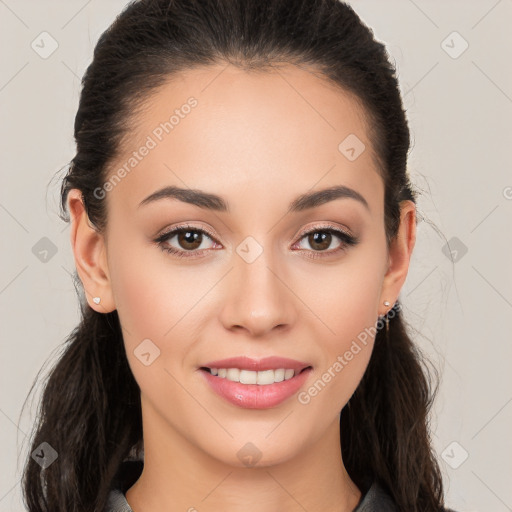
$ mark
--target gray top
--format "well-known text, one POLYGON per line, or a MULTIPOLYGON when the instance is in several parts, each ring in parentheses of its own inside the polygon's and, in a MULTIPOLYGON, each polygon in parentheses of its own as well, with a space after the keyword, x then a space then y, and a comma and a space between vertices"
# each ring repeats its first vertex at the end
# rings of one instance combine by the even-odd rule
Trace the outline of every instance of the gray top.
MULTIPOLYGON (((133 512, 126 499, 125 492, 133 485, 140 475, 143 465, 142 461, 126 461, 122 463, 122 467, 113 483, 104 512, 133 512)), ((397 510, 391 497, 378 482, 374 482, 366 492, 353 512, 396 512, 397 510)))
POLYGON ((109 494, 107 503, 104 512, 133 512, 126 499, 124 494, 118 489, 112 489, 109 494))

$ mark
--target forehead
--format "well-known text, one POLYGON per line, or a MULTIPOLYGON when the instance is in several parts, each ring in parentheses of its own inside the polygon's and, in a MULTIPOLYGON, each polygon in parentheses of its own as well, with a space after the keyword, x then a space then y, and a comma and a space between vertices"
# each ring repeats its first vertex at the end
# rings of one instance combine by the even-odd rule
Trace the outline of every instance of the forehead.
POLYGON ((266 71, 245 71, 230 65, 215 65, 179 72, 151 93, 133 116, 133 124, 124 141, 123 150, 111 169, 112 175, 123 165, 128 172, 122 182, 108 198, 109 202, 120 198, 133 209, 147 196, 158 188, 169 185, 207 190, 218 195, 232 196, 261 193, 268 202, 274 198, 284 200, 287 190, 291 198, 312 188, 341 184, 355 188, 372 203, 377 201, 382 190, 367 126, 364 109, 357 97, 320 78, 309 70, 286 64, 266 71), (138 153, 130 164, 126 165, 133 152, 138 153))

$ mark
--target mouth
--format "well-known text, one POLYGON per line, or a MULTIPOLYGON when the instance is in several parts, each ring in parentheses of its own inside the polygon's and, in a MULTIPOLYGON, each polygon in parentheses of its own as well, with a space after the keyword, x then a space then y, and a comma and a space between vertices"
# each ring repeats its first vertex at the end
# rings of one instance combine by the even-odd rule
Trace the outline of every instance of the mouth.
POLYGON ((281 368, 261 370, 257 371, 232 367, 227 368, 205 367, 200 367, 199 369, 215 377, 242 384, 250 384, 264 386, 278 383, 289 380, 312 368, 309 364, 301 369, 287 368, 281 368))
POLYGON ((198 367, 199 372, 204 378, 205 382, 213 392, 236 407, 248 409, 272 409, 287 401, 301 389, 307 382, 313 370, 313 366, 293 360, 282 358, 269 358, 257 361, 243 358, 238 358, 212 362, 207 366, 198 367))

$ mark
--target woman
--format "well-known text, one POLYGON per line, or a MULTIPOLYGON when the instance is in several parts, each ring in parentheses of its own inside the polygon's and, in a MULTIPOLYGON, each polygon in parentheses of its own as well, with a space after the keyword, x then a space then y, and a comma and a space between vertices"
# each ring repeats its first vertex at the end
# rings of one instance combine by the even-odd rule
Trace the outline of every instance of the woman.
POLYGON ((75 125, 77 151, 62 185, 61 207, 71 215, 71 242, 83 294, 83 321, 70 335, 65 352, 47 382, 32 447, 44 464, 32 457, 24 470, 24 492, 29 511, 145 511, 176 510, 443 511, 443 481, 429 439, 428 414, 434 394, 420 354, 407 333, 398 297, 406 278, 415 240, 416 198, 406 172, 409 132, 394 70, 383 47, 348 5, 335 0, 235 0, 142 0, 130 3, 99 40, 84 79, 75 125))

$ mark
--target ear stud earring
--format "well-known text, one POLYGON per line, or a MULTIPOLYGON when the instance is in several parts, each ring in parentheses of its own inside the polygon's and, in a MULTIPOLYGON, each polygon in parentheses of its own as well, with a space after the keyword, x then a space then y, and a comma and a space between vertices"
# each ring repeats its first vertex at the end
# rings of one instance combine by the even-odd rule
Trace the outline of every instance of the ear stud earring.
POLYGON ((101 300, 101 298, 99 297, 95 297, 94 296, 93 301, 95 304, 99 304, 101 300))
MULTIPOLYGON (((386 336, 388 336, 389 332, 389 319, 387 315, 386 316, 385 320, 386 324, 386 336)), ((390 302, 388 301, 384 301, 384 303, 383 303, 386 307, 390 306, 390 302)))

